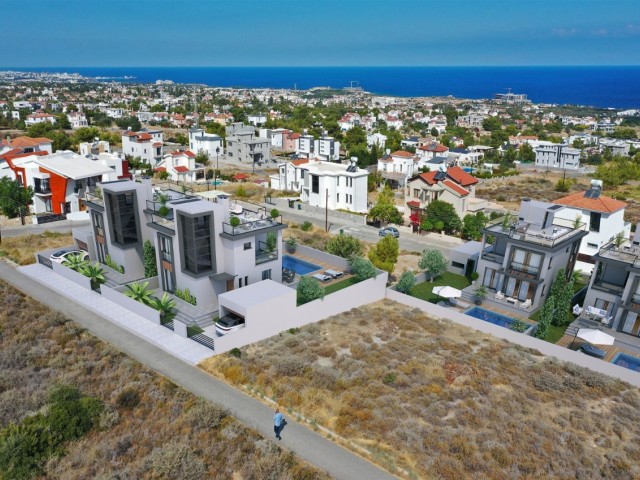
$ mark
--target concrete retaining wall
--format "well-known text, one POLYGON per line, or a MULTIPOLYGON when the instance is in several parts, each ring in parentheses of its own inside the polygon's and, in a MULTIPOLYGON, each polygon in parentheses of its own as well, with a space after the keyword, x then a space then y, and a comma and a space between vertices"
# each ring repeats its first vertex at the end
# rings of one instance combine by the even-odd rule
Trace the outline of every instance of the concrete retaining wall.
POLYGON ((91 291, 91 284, 89 278, 59 263, 52 262, 53 271, 57 274, 91 291))
POLYGON ((104 297, 146 319, 160 325, 160 312, 126 296, 122 293, 115 289, 102 284, 101 288, 101 292, 104 297))
POLYGON ((630 370, 586 355, 580 352, 575 351, 532 337, 471 317, 452 309, 441 307, 387 288, 387 298, 412 307, 418 308, 430 316, 439 319, 445 319, 472 329, 483 332, 519 345, 526 348, 532 348, 547 356, 553 356, 560 360, 570 362, 582 367, 625 381, 637 387, 640 386, 640 375, 630 370))
MULTIPOLYGON (((324 219, 326 212, 324 208, 312 206, 306 203, 294 202, 294 208, 289 208, 289 200, 286 198, 271 198, 271 204, 275 205, 280 211, 280 213, 286 216, 287 211, 292 211, 303 214, 308 214, 316 218, 320 218, 324 219)), ((349 213, 332 210, 328 210, 328 216, 329 222, 333 221, 346 222, 361 225, 366 225, 366 216, 353 213, 349 213)))
POLYGON ((263 304, 254 312, 248 312, 246 320, 247 327, 219 338, 215 339, 215 353, 221 353, 263 340, 291 328, 298 328, 366 304, 378 301, 384 298, 388 274, 384 272, 375 277, 328 295, 324 298, 296 307, 295 290, 292 290, 293 295, 281 296, 263 304), (258 315, 260 318, 251 318, 258 315))
MULTIPOLYGON (((343 271, 347 271, 350 269, 348 261, 344 258, 301 245, 299 245, 296 250, 296 254, 297 253, 321 262, 327 263, 336 267, 343 271)), ((284 249, 286 253, 286 244, 284 249)))

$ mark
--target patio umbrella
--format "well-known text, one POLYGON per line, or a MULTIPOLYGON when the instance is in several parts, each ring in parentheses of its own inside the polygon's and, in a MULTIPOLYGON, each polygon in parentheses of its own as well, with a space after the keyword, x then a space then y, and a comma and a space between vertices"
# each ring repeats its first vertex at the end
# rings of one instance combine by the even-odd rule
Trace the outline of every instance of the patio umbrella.
POLYGON ((438 286, 433 288, 431 292, 442 297, 447 298, 461 298, 462 294, 461 290, 448 286, 438 286))
POLYGON ((600 345, 613 345, 616 338, 599 330, 593 329, 578 329, 577 337, 585 340, 590 343, 600 345))

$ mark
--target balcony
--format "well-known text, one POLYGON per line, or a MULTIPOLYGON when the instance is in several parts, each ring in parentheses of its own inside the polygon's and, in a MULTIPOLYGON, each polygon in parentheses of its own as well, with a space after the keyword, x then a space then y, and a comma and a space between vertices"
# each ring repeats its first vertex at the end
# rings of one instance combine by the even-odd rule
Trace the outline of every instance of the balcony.
POLYGON ((633 244, 630 240, 624 239, 624 241, 616 243, 615 239, 603 246, 599 251, 597 255, 603 258, 631 265, 637 268, 640 268, 640 246, 633 244))
POLYGON ((568 222, 561 219, 555 219, 553 224, 545 228, 526 222, 508 222, 505 224, 503 220, 487 226, 484 230, 485 233, 496 234, 529 243, 549 248, 552 248, 566 241, 579 237, 581 234, 586 233, 586 223, 581 223, 575 226, 572 222, 568 222))
POLYGON ((94 192, 86 192, 84 196, 84 200, 86 203, 90 203, 98 206, 104 208, 104 200, 101 195, 99 196, 94 192))
POLYGON ((538 277, 540 271, 539 267, 536 267, 529 265, 517 262, 511 262, 508 268, 509 272, 516 273, 524 274, 529 276, 538 277))
POLYGON ((257 265, 276 260, 278 259, 278 252, 277 248, 273 250, 268 250, 266 242, 259 241, 257 247, 255 255, 256 266, 257 265))
POLYGON ((240 220, 240 224, 236 226, 231 225, 230 223, 223 222, 223 235, 234 236, 243 235, 249 233, 258 232, 261 230, 277 227, 284 228, 281 215, 274 218, 267 215, 266 208, 260 207, 257 212, 245 208, 242 215, 232 216, 232 218, 236 218, 240 220))
POLYGON ((166 205, 166 202, 153 201, 147 200, 146 203, 145 213, 150 214, 151 218, 150 226, 156 225, 171 231, 165 233, 175 233, 174 210, 166 205))
POLYGON ((618 285, 606 282, 598 278, 596 278, 593 283, 592 288, 609 293, 616 295, 620 295, 623 293, 625 286, 623 285, 618 285))
POLYGON ((481 259, 489 261, 502 265, 504 262, 504 252, 498 253, 493 252, 496 246, 492 245, 486 249, 482 252, 481 259))

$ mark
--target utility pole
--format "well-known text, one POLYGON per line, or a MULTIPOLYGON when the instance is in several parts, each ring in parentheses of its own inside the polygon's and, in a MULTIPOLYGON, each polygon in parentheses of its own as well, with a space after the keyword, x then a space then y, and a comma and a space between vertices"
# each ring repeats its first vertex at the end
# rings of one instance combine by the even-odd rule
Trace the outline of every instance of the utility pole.
POLYGON ((329 192, 327 187, 326 191, 325 200, 325 231, 328 232, 328 202, 329 192))

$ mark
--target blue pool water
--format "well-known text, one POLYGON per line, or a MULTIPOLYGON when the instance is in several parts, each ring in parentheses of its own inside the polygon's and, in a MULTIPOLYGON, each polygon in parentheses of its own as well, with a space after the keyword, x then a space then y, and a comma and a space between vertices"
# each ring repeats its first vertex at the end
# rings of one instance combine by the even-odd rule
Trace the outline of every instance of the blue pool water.
POLYGON ((619 353, 613 358, 612 363, 634 371, 640 372, 640 358, 635 357, 624 353, 619 353))
POLYGON ((507 328, 511 328, 511 326, 514 322, 514 319, 486 309, 476 306, 472 307, 464 312, 465 314, 484 321, 507 328))
POLYGON ((321 269, 322 267, 288 255, 283 255, 282 260, 282 267, 288 269, 293 270, 299 275, 304 275, 311 272, 321 269))
POLYGON ((472 173, 473 172, 473 168, 469 167, 463 167, 463 170, 468 173, 472 173))

